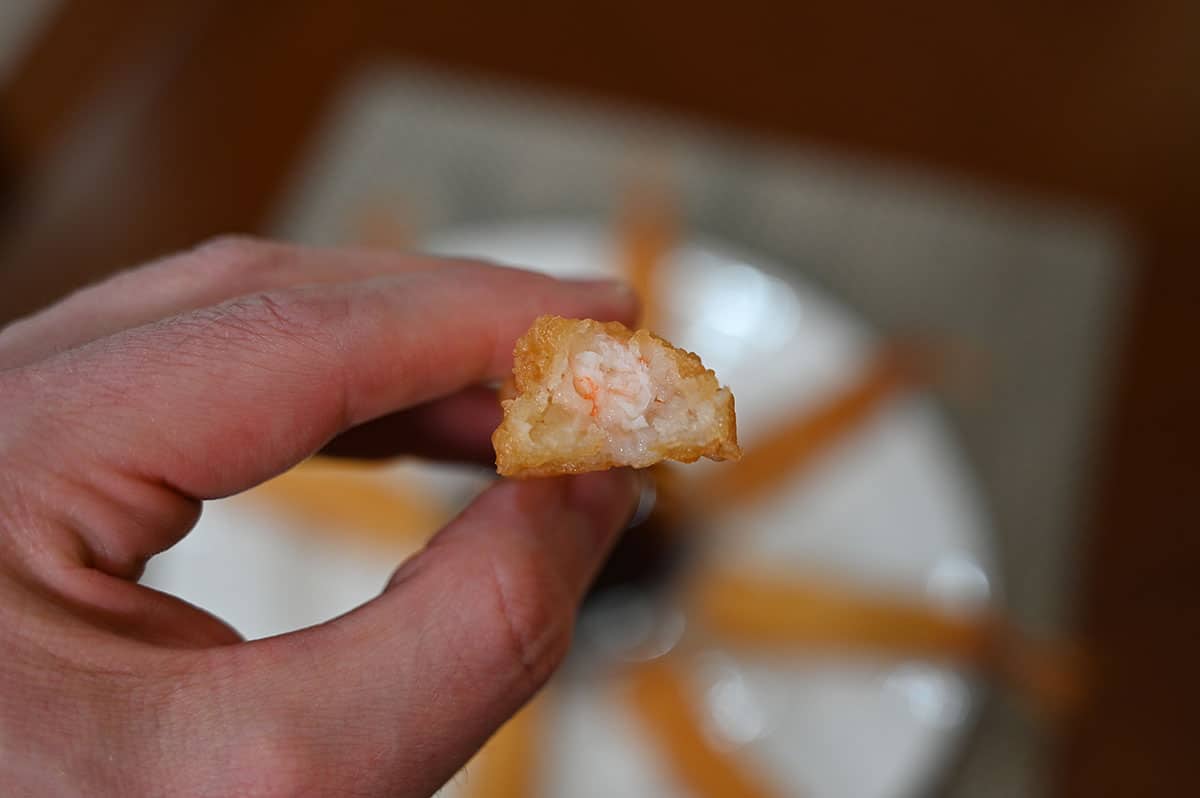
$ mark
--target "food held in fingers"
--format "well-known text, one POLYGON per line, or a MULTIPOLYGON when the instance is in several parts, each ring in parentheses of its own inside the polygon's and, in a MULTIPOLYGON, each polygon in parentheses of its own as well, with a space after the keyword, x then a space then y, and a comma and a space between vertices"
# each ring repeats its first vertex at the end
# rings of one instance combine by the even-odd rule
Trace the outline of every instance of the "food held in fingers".
POLYGON ((597 471, 619 466, 642 468, 667 459, 691 463, 703 456, 715 460, 739 459, 733 396, 695 354, 679 349, 647 330, 632 331, 619 323, 543 316, 518 340, 514 354, 514 397, 503 400, 504 418, 492 437, 500 475, 530 477, 597 471))

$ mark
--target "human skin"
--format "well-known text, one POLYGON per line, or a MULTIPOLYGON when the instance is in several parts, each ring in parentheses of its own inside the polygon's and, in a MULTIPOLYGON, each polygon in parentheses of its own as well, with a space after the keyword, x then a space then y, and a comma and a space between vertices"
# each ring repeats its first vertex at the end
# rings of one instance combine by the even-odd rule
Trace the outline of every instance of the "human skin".
POLYGON ((228 238, 114 277, 0 331, 0 765, 6 795, 173 796, 420 796, 436 791, 544 682, 564 656, 578 602, 633 508, 636 487, 627 471, 495 484, 397 570, 378 598, 330 622, 279 637, 247 642, 217 617, 136 582, 147 560, 187 535, 205 501, 237 493, 280 473, 317 451, 372 456, 405 452, 447 459, 485 460, 499 412, 493 395, 477 386, 509 372, 513 342, 540 313, 633 322, 637 304, 628 289, 612 283, 572 283, 484 264, 354 250, 319 250, 228 238))

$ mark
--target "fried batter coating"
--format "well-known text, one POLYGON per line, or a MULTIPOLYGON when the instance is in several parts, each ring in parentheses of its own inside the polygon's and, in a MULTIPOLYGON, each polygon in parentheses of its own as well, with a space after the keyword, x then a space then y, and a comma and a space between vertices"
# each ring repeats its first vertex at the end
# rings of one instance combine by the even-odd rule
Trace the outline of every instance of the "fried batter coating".
POLYGON ((697 355, 678 348, 645 330, 633 332, 620 323, 541 316, 517 343, 514 352, 514 397, 502 400, 504 418, 492 436, 499 474, 509 477, 534 477, 602 470, 618 466, 643 468, 666 459, 692 463, 703 456, 715 460, 739 459, 733 396, 701 362, 697 355))

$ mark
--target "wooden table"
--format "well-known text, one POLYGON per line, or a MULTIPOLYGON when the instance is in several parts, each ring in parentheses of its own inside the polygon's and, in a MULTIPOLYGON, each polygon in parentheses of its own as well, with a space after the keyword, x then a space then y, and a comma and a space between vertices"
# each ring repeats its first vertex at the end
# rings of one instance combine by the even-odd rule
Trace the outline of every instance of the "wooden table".
POLYGON ((1200 310, 1200 5, 1181 0, 1011 5, 990 12, 968 3, 928 0, 891 6, 854 2, 774 9, 757 0, 708 12, 681 0, 650 4, 611 2, 596 10, 542 0, 481 8, 456 0, 433 4, 304 0, 190 0, 67 0, 0 100, 6 203, 0 227, 0 322, 30 310, 106 272, 223 232, 260 230, 339 79, 365 60, 418 61, 633 104, 851 153, 910 162, 1004 186, 1084 202, 1118 215, 1134 234, 1140 264, 1107 433, 1095 459, 1095 500, 1087 523, 1078 626, 1098 659, 1098 694, 1060 751, 1057 783, 1063 796, 1177 795, 1191 788, 1200 667, 1200 541, 1191 501, 1200 479, 1200 381, 1193 325, 1200 310))

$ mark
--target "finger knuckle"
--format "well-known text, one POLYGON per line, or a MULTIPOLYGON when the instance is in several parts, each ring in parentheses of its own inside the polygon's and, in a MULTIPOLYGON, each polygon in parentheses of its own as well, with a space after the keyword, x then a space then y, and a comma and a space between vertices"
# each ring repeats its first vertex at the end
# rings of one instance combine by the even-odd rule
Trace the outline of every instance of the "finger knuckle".
POLYGON ((226 261, 236 261, 246 264, 262 260, 265 255, 268 255, 279 246, 267 240, 248 235, 236 234, 222 234, 209 238, 195 246, 190 254, 202 258, 226 261))
POLYGON ((240 281, 267 273, 282 271, 289 261, 289 247, 283 244, 240 234, 226 234, 208 240, 196 246, 186 257, 192 263, 194 272, 218 278, 230 285, 237 285, 240 281))
POLYGON ((344 303, 333 293, 320 293, 299 289, 273 289, 250 294, 228 302, 219 309, 216 321, 258 336, 275 335, 314 344, 330 341, 329 333, 348 312, 344 303))
POLYGON ((497 628, 504 630, 506 647, 504 654, 510 666, 520 674, 528 689, 536 689, 543 684, 562 662, 570 642, 572 603, 561 587, 561 581, 544 558, 536 557, 491 562, 489 572, 487 600, 497 628))

